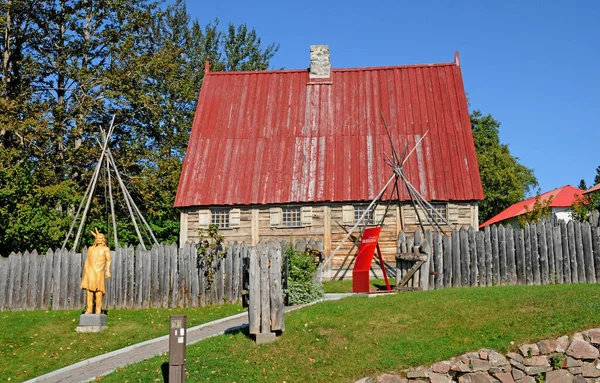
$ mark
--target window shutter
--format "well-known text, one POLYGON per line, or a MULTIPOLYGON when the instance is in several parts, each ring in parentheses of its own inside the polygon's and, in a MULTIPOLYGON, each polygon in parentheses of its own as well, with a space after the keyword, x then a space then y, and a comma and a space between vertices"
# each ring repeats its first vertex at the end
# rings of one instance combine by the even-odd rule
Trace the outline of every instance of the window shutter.
POLYGON ((345 225, 352 225, 355 223, 354 214, 354 207, 350 205, 347 205, 342 207, 342 223, 345 225))
POLYGON ((276 227, 281 225, 281 208, 270 208, 270 226, 275 227, 276 227))
POLYGON ((229 223, 231 228, 240 228, 241 210, 239 209, 231 209, 229 215, 229 223))
POLYGON ((207 229, 208 228, 211 221, 211 214, 210 210, 200 210, 199 213, 199 228, 203 229, 207 229))
POLYGON ((386 207, 384 206, 377 206, 375 209, 373 219, 374 217, 374 223, 377 225, 383 224, 383 222, 382 221, 385 215, 386 211, 386 207))
POLYGON ((304 226, 311 226, 312 224, 312 207, 308 206, 306 206, 301 208, 301 224, 304 226))

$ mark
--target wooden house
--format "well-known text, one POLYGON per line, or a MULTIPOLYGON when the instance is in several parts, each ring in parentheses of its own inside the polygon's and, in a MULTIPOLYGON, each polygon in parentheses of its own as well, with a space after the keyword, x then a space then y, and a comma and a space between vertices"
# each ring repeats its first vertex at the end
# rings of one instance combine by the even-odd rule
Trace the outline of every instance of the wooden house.
MULTIPOLYGON (((198 230, 216 223, 226 240, 246 241, 249 245, 274 238, 321 237, 324 241, 324 252, 326 256, 336 247, 350 227, 381 190, 392 173, 383 160, 392 150, 383 123, 384 117, 390 129, 395 148, 414 147, 416 142, 428 132, 404 166, 406 176, 426 200, 454 226, 478 227, 478 200, 484 199, 458 55, 453 62, 436 64, 336 69, 330 67, 328 46, 311 46, 311 64, 309 69, 236 72, 211 72, 207 64, 175 203, 181 210, 180 244, 198 239, 198 230)), ((383 196, 383 201, 370 216, 371 222, 379 222, 385 215, 380 244, 386 260, 393 260, 399 231, 413 232, 418 226, 417 217, 406 188, 399 183, 400 205, 389 188, 383 196)), ((339 267, 350 244, 333 259, 331 272, 339 267)), ((427 227, 434 227, 420 211, 427 227)))
MULTIPOLYGON (((552 216, 559 220, 570 221, 572 218, 571 206, 587 192, 570 185, 566 185, 546 192, 539 195, 539 202, 546 205, 550 199, 549 205, 552 216)), ((497 224, 500 225, 509 225, 515 228, 520 228, 519 216, 531 211, 534 207, 537 197, 531 197, 529 199, 515 203, 496 215, 487 220, 479 226, 482 228, 489 225, 497 224)))

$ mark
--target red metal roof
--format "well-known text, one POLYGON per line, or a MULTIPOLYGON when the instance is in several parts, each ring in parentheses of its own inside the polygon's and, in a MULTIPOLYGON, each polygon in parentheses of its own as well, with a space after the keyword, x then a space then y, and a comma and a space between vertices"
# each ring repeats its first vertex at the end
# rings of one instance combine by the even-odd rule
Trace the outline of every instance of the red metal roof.
MULTIPOLYGON (((575 201, 575 196, 581 197, 585 191, 566 184, 565 186, 555 189, 540 195, 540 201, 542 202, 547 201, 551 196, 553 199, 550 205, 552 207, 570 207, 575 201)), ((506 220, 526 213, 525 206, 532 208, 535 202, 536 197, 531 198, 512 205, 497 215, 491 218, 480 225, 480 228, 506 220)))
POLYGON ((596 185, 584 192, 584 194, 587 194, 595 192, 600 190, 600 183, 596 185))
MULTIPOLYGON (((391 170, 384 162, 384 154, 391 154, 391 148, 381 118, 381 109, 391 131, 396 149, 401 151, 408 142, 411 149, 420 137, 429 132, 404 166, 406 176, 427 200, 482 200, 483 195, 458 56, 454 63, 349 69, 332 69, 330 79, 309 80, 308 70, 255 71, 251 72, 210 72, 204 77, 175 203, 176 207, 211 205, 237 205, 329 201, 352 201, 373 200, 391 175, 391 170)), ((407 190, 401 185, 401 200, 410 200, 407 190)), ((391 187, 384 197, 390 198, 391 187)))

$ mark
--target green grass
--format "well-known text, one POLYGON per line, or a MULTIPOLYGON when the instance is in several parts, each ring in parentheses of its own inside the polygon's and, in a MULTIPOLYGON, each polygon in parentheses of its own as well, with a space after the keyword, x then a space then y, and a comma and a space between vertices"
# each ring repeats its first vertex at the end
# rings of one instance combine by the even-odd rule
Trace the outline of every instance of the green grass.
MULTIPOLYGON (((337 301, 320 303, 286 314, 286 332, 274 344, 258 346, 242 332, 211 338, 188 347, 187 354, 188 381, 199 382, 351 382, 363 377, 447 359, 465 352, 487 347, 504 352, 520 344, 571 333, 600 325, 600 285, 579 284, 556 286, 526 286, 450 289, 427 292, 403 293, 372 298, 353 297, 337 301)), ((162 381, 161 365, 168 362, 168 355, 163 355, 118 371, 103 378, 107 382, 143 382, 162 381)))
POLYGON ((82 310, 74 310, 1 312, 0 349, 0 381, 23 381, 55 370, 91 357, 164 335, 169 333, 169 315, 178 314, 187 314, 188 327, 194 326, 244 311, 241 306, 228 304, 219 306, 186 309, 109 310, 108 315, 108 329, 101 333, 75 333, 82 310))
MULTIPOLYGON (((339 280, 337 281, 329 281, 323 282, 323 286, 326 293, 352 293, 352 280, 339 280)), ((386 287, 384 279, 371 279, 370 282, 371 287, 370 290, 373 291, 381 290, 385 290, 386 287)), ((389 278, 389 282, 391 287, 393 288, 395 284, 395 278, 389 278)))

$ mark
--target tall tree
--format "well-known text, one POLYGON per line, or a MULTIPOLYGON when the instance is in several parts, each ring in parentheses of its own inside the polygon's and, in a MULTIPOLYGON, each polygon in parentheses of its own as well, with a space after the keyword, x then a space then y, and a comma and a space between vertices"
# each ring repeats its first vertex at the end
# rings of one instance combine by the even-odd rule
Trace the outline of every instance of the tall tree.
POLYGON ((482 184, 484 192, 484 200, 480 202, 479 207, 480 222, 487 220, 511 205, 523 199, 537 187, 538 183, 532 169, 528 168, 520 163, 518 158, 511 155, 508 145, 500 143, 499 133, 500 123, 489 114, 484 116, 479 110, 474 110, 470 117, 482 184))
POLYGON ((594 185, 600 184, 600 167, 599 165, 596 169, 596 173, 597 172, 594 179, 594 185))
POLYGON ((578 188, 582 190, 587 190, 588 188, 586 183, 584 179, 581 179, 579 183, 578 188))

